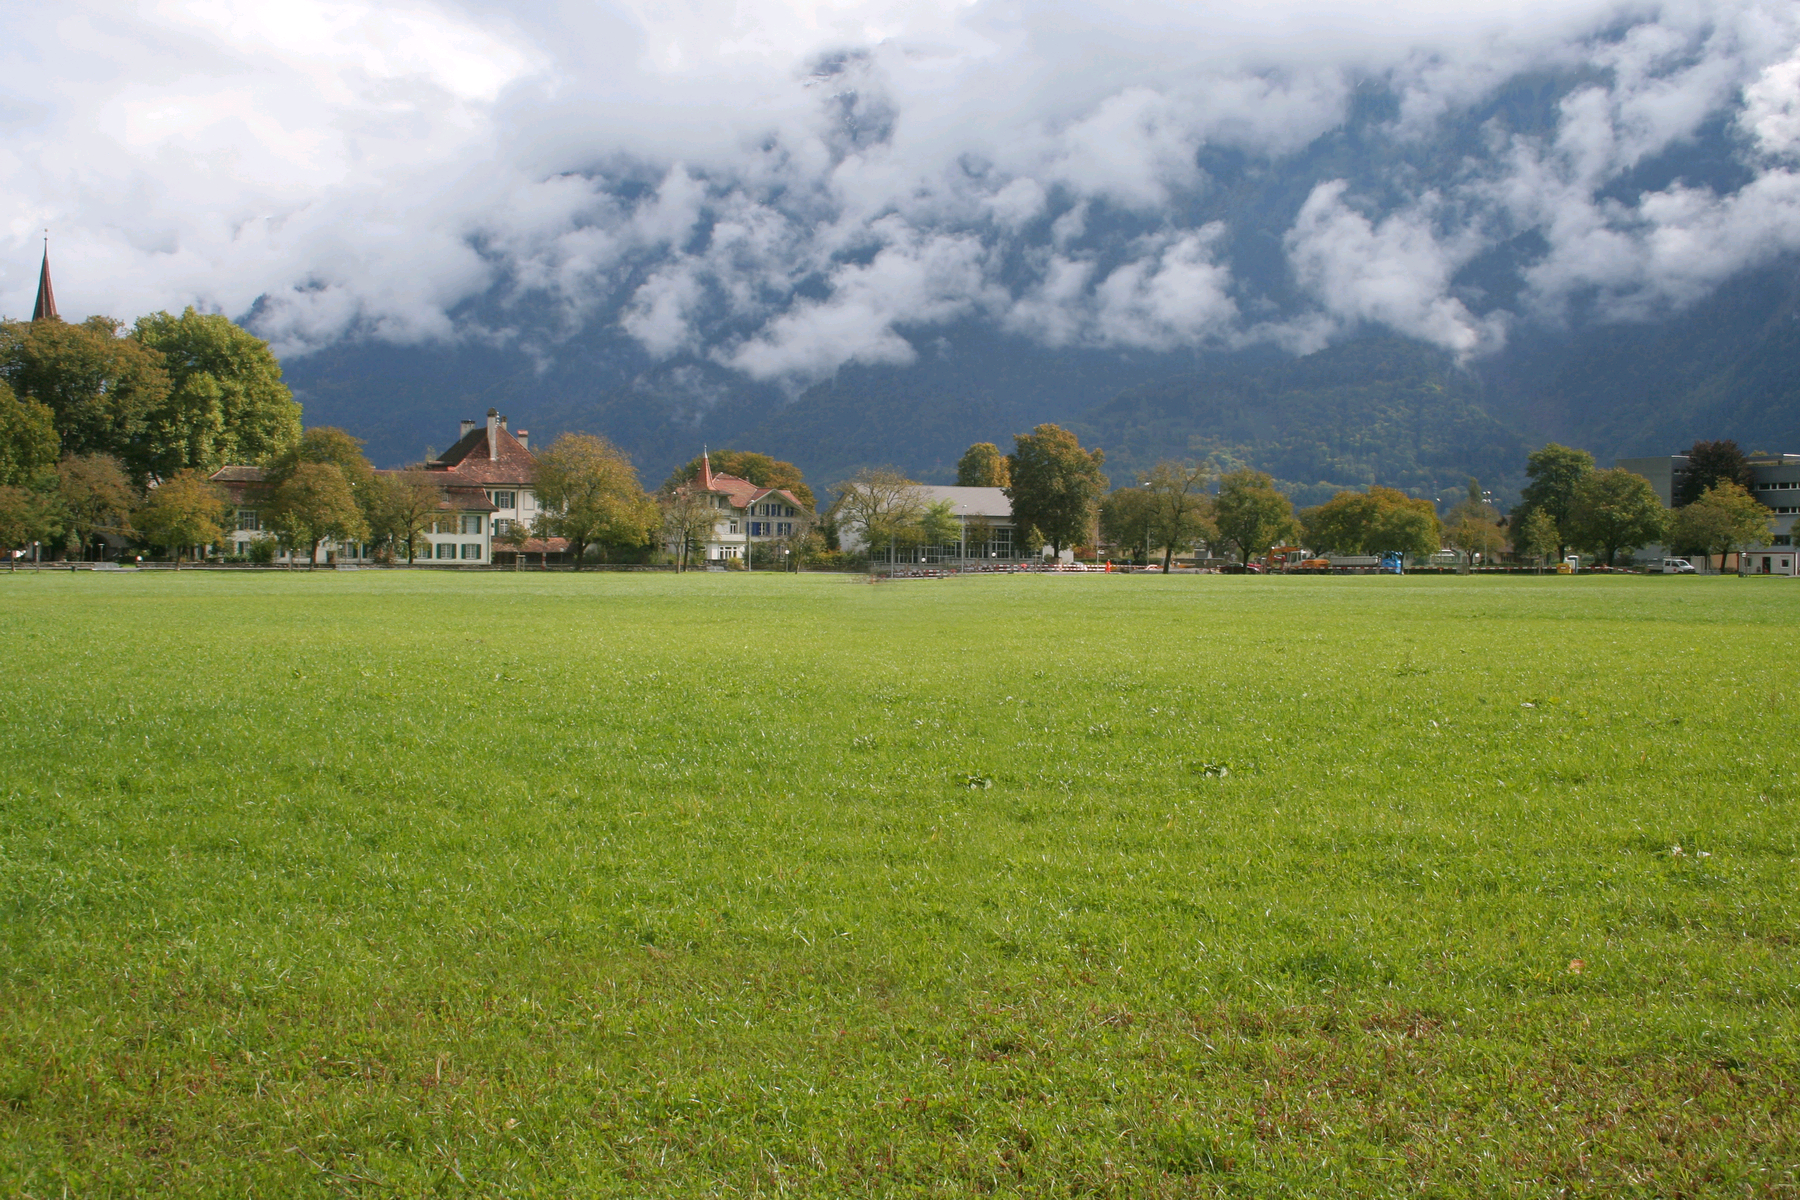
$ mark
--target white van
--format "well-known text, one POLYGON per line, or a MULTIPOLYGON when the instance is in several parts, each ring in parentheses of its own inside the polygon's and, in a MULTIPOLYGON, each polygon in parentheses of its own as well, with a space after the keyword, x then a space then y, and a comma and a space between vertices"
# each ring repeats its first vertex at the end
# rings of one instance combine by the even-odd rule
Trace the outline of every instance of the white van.
POLYGON ((1666 557, 1661 560, 1661 573, 1670 574, 1682 574, 1697 573, 1696 569, 1687 559, 1666 557))

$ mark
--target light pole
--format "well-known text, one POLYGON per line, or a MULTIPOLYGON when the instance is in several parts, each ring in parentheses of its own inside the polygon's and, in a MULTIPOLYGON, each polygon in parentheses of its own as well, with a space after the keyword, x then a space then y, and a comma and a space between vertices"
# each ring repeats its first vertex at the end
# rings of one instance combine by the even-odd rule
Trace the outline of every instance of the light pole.
POLYGON ((959 535, 959 571, 966 568, 966 504, 958 504, 959 519, 961 523, 959 535))

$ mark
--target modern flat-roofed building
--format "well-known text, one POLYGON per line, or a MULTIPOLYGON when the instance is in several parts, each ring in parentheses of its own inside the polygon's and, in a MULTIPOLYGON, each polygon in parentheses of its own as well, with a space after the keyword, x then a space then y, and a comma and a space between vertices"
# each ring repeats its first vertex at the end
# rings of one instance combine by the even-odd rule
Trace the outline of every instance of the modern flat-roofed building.
MULTIPOLYGON (((898 548, 892 554, 900 563, 913 565, 972 564, 1005 565, 1015 563, 1028 554, 1014 520, 1010 500, 1002 488, 920 484, 915 486, 925 504, 948 502, 957 521, 958 539, 954 543, 898 548)), ((868 547, 873 562, 889 563, 890 547, 868 547)), ((864 549, 854 536, 844 536, 842 543, 845 549, 854 552, 864 549)))
MULTIPOLYGON (((1752 479, 1752 494, 1770 510, 1773 534, 1768 545, 1745 548, 1737 557, 1737 570, 1749 574, 1800 575, 1800 552, 1794 544, 1796 518, 1800 516, 1800 454, 1756 454, 1747 457, 1752 479)), ((1688 455, 1682 454, 1664 456, 1616 459, 1614 465, 1641 475, 1648 479, 1666 506, 1673 506, 1675 492, 1691 467, 1688 455)), ((1658 545, 1642 549, 1637 557, 1654 560, 1663 557, 1666 549, 1658 545)))

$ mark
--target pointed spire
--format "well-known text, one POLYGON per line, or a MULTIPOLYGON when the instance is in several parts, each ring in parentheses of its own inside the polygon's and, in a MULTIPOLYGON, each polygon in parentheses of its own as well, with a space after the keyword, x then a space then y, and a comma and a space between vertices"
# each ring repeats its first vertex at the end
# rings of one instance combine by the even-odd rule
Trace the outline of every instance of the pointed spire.
POLYGON ((37 295, 32 321, 59 320, 48 266, 47 241, 46 237, 37 295))
POLYGON ((701 490, 711 491, 713 487, 713 478, 708 451, 703 446, 702 464, 699 479, 701 490))

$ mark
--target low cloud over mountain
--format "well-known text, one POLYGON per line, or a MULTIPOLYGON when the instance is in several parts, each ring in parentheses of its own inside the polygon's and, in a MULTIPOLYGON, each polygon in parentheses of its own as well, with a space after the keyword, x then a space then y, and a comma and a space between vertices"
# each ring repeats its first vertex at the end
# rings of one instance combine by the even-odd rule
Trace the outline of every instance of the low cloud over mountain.
POLYGON ((1800 10, 1790 3, 1738 0, 1704 4, 1358 3, 1311 5, 860 3, 369 4, 354 0, 108 5, 75 1, 11 15, 0 183, 7 250, 0 309, 29 311, 38 231, 50 225, 64 310, 129 314, 190 303, 243 315, 290 358, 349 339, 491 345, 548 361, 586 337, 621 338, 650 367, 797 390, 845 366, 913 363, 940 330, 978 326, 1043 347, 1165 352, 1270 346, 1306 353, 1373 326, 1479 361, 1525 329, 1655 319, 1693 304, 1734 274, 1800 248, 1800 10))

